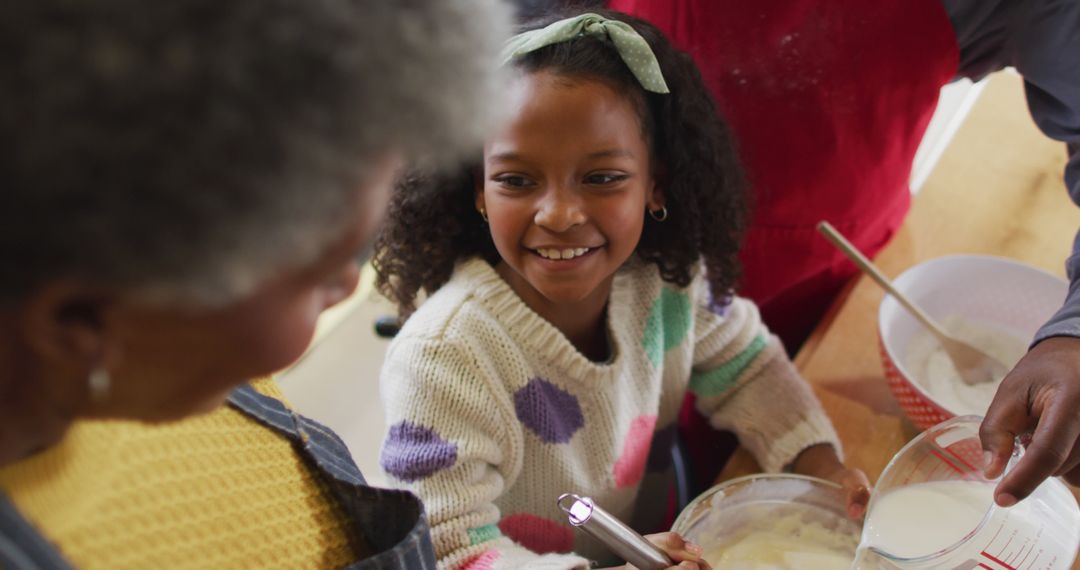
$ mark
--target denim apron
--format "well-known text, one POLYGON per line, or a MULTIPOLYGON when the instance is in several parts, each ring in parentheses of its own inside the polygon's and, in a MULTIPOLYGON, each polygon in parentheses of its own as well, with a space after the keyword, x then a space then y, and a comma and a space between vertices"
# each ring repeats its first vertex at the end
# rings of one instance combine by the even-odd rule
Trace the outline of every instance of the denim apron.
MULTIPOLYGON (((344 443, 329 429, 292 411, 279 401, 264 395, 246 385, 235 390, 229 397, 229 403, 243 413, 290 440, 309 466, 320 475, 351 525, 361 534, 375 555, 352 563, 347 568, 361 570, 401 569, 436 569, 429 528, 420 500, 409 492, 370 488, 353 461, 344 443)), ((27 521, 7 498, 0 493, 0 570, 66 570, 72 568, 56 548, 27 521)))

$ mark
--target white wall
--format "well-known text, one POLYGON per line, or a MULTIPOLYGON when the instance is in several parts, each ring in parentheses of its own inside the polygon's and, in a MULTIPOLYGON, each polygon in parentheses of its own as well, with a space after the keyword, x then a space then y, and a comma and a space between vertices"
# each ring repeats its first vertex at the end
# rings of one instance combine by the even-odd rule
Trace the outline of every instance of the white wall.
POLYGON ((914 160, 910 183, 912 192, 917 193, 925 181, 981 93, 986 82, 973 83, 965 79, 947 85, 942 89, 937 109, 928 127, 914 160))

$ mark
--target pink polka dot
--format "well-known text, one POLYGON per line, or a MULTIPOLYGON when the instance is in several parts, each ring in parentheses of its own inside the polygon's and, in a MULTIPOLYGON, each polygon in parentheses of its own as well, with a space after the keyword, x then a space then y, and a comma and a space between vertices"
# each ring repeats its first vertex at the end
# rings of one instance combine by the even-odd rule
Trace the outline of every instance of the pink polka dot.
POLYGON ((466 560, 457 566, 457 570, 492 570, 494 564, 499 557, 499 552, 494 550, 487 550, 466 560))
POLYGON ((632 486, 640 482, 645 470, 657 419, 656 415, 643 415, 633 420, 625 440, 622 454, 615 463, 613 469, 613 474, 617 488, 623 488, 632 486))
POLYGON ((526 513, 517 513, 504 518, 497 524, 504 534, 519 544, 536 553, 546 553, 555 552, 559 553, 570 552, 573 548, 573 531, 568 525, 526 513))

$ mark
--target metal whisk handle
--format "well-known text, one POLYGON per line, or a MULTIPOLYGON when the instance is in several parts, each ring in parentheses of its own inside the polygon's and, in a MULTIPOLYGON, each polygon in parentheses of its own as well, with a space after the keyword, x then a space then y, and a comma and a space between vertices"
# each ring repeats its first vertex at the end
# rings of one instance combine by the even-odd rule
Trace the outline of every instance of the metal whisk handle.
POLYGON ((641 570, 662 570, 674 564, 664 552, 621 521, 598 506, 589 498, 567 493, 559 497, 557 504, 568 516, 570 524, 581 529, 601 542, 619 557, 641 570))

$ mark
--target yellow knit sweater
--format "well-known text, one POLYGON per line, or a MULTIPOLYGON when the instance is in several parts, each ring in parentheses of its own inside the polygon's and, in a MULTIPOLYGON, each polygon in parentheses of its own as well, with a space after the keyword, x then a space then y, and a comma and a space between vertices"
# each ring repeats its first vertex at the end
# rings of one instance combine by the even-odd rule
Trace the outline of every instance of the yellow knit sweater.
MULTIPOLYGON (((81 568, 339 568, 355 559, 342 514, 315 473, 311 471, 286 439, 229 406, 215 412, 176 423, 156 426, 124 421, 77 421, 61 443, 38 455, 0 469, 0 488, 74 566, 81 568)), ((271 380, 254 383, 259 392, 281 399, 280 391, 271 380)))

